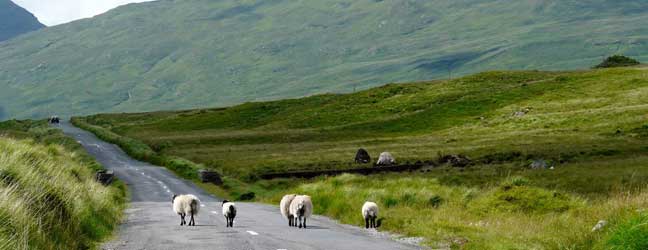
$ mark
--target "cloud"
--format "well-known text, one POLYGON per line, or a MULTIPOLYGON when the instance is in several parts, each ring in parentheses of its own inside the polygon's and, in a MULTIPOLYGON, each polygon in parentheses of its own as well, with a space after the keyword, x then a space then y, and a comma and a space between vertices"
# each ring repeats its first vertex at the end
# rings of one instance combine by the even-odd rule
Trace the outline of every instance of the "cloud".
POLYGON ((130 3, 151 1, 153 0, 12 0, 17 4, 32 12, 43 24, 50 26, 56 25, 84 18, 92 17, 105 12, 118 6, 130 3))

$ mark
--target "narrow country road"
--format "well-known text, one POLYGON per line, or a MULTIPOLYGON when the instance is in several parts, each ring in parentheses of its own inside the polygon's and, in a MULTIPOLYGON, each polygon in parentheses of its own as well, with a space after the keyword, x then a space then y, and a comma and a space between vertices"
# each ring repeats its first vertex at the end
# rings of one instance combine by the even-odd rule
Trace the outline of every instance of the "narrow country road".
POLYGON ((253 249, 274 250, 308 250, 312 249, 341 250, 356 250, 367 249, 372 250, 421 249, 421 247, 401 243, 390 239, 375 231, 339 224, 325 217, 316 216, 309 221, 309 228, 305 230, 289 228, 275 206, 253 203, 237 203, 239 212, 233 228, 226 228, 224 219, 220 212, 220 204, 219 199, 210 195, 190 182, 180 179, 165 169, 132 159, 116 146, 102 141, 90 133, 75 127, 66 121, 59 125, 66 134, 80 142, 88 152, 107 168, 114 171, 118 178, 127 183, 131 194, 131 202, 126 212, 127 217, 121 227, 116 239, 103 245, 102 249, 122 249, 135 250, 146 249, 163 250, 198 249, 249 250, 253 249), (196 194, 202 201, 204 206, 196 220, 197 227, 179 227, 179 217, 172 211, 171 198, 174 193, 183 194, 196 194))

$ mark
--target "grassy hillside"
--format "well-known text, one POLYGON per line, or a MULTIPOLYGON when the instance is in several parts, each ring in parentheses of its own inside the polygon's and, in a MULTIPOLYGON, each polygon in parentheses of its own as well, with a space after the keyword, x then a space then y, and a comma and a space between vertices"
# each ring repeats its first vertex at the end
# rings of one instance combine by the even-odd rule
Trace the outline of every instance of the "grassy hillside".
POLYGON ((35 16, 26 10, 12 2, 11 0, 0 0, 0 42, 7 40, 22 34, 46 27, 38 21, 35 16))
POLYGON ((427 245, 441 248, 450 247, 469 249, 645 249, 645 212, 648 178, 646 127, 648 84, 648 67, 641 67, 562 72, 518 71, 481 73, 450 81, 438 81, 390 85, 346 95, 322 95, 299 99, 245 104, 229 108, 131 114, 103 114, 76 119, 121 140, 122 147, 139 148, 158 156, 185 158, 218 170, 227 175, 225 188, 233 198, 246 192, 256 192, 257 200, 275 203, 288 191, 313 195, 317 212, 351 224, 363 225, 357 209, 366 200, 375 200, 381 205, 383 221, 381 229, 424 238, 427 245), (359 147, 367 148, 374 158, 382 151, 391 151, 398 161, 436 160, 444 154, 466 154, 474 164, 466 168, 456 168, 446 165, 415 173, 366 176, 349 175, 302 180, 292 179, 258 180, 259 173, 303 169, 320 169, 361 167, 351 162, 359 147), (535 160, 544 160, 556 169, 532 170, 528 165, 535 160), (591 232, 592 227, 602 218, 611 223, 599 232, 591 232))
POLYGON ((610 54, 621 53, 647 62, 648 40, 647 31, 642 21, 648 17, 647 2, 631 0, 591 0, 583 1, 451 0, 431 1, 409 0, 381 1, 370 0, 348 1, 259 1, 163 0, 125 6, 94 18, 45 29, 0 45, 0 119, 12 117, 44 117, 52 114, 77 115, 104 112, 171 110, 210 106, 225 106, 244 102, 294 97, 329 92, 349 92, 395 81, 401 82, 443 78, 494 69, 564 69, 589 68, 610 54))
POLYGON ((0 209, 0 249, 96 249, 96 243, 111 235, 119 222, 125 202, 125 186, 118 182, 106 188, 94 180, 94 172, 101 168, 75 141, 62 134, 59 130, 48 128, 45 121, 8 121, 0 124, 0 209))

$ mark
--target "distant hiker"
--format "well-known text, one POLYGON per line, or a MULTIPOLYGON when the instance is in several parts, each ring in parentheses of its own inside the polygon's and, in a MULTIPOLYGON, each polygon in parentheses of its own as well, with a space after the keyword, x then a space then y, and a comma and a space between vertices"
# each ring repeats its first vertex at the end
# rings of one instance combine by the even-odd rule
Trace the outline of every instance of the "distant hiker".
POLYGON ((371 162, 371 158, 369 154, 365 149, 362 148, 358 150, 356 155, 355 158, 355 162, 361 164, 365 164, 371 162))

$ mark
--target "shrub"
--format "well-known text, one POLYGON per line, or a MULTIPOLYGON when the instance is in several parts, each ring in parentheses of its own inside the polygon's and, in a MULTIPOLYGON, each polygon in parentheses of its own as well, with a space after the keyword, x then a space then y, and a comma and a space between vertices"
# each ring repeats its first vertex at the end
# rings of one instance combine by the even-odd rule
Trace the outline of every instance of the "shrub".
POLYGON ((625 56, 619 55, 615 55, 605 59, 603 62, 595 66, 594 68, 603 68, 622 67, 638 65, 640 64, 640 62, 634 59, 625 56))
POLYGON ((432 207, 437 208, 443 203, 443 199, 442 197, 438 195, 434 195, 428 200, 428 204, 432 207))

